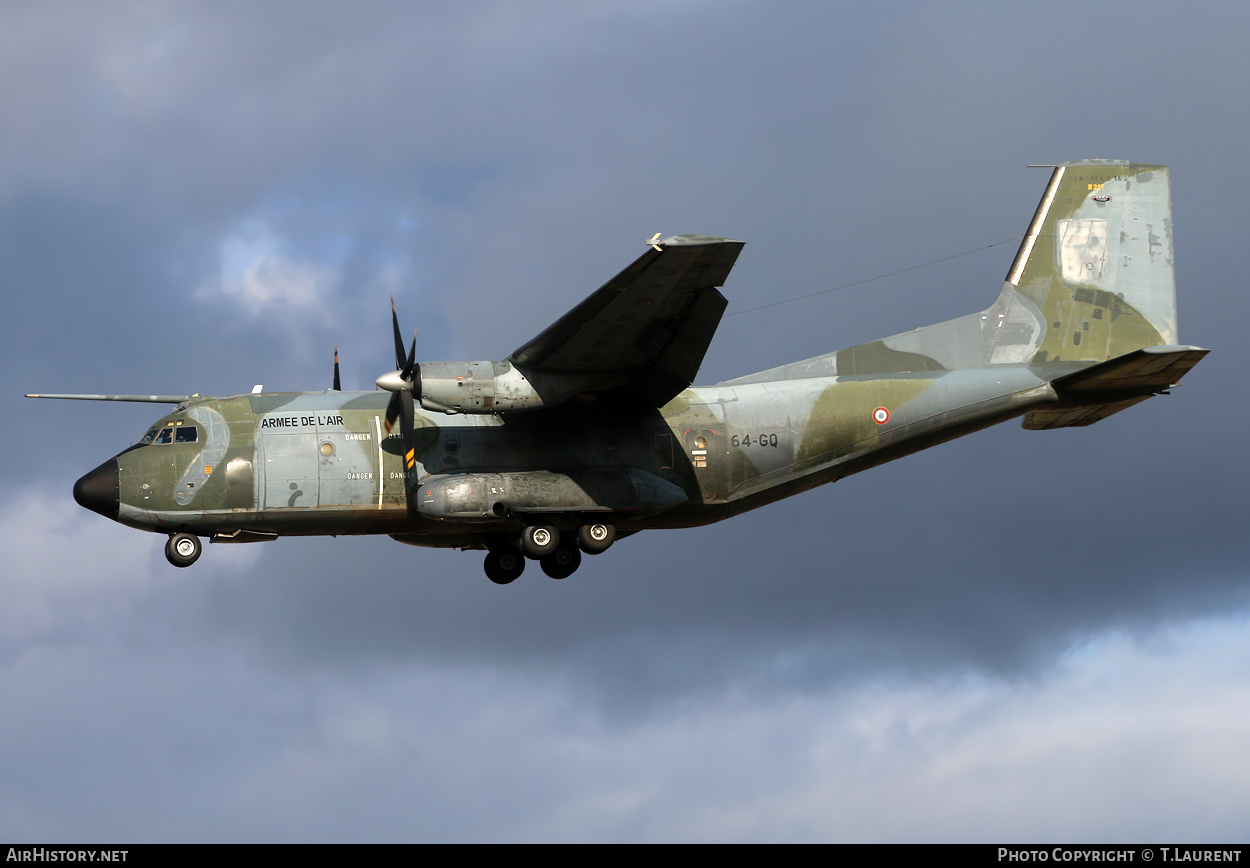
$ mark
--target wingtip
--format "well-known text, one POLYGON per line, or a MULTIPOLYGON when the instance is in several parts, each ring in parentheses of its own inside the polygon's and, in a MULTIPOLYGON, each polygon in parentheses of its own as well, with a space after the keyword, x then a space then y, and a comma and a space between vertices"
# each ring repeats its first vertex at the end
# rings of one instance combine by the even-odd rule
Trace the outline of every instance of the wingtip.
POLYGON ((675 246, 701 246, 725 244, 736 244, 741 245, 745 242, 725 237, 693 234, 695 235, 682 235, 670 236, 657 242, 664 247, 675 246))

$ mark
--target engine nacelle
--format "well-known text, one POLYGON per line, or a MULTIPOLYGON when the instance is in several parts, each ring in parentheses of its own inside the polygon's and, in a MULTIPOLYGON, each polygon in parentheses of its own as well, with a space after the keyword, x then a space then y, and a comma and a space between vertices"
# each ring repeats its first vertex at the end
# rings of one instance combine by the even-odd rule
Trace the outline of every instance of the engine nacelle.
POLYGON ((437 474, 422 480, 413 492, 417 508, 424 517, 442 520, 477 521, 501 520, 512 513, 611 513, 654 514, 686 502, 688 496, 679 486, 649 472, 634 468, 607 470, 581 470, 566 474, 547 471, 437 474))
POLYGON ((523 373, 508 362, 427 362, 420 365, 420 401, 423 408, 452 413, 481 414, 536 409, 544 406, 543 398, 523 373))

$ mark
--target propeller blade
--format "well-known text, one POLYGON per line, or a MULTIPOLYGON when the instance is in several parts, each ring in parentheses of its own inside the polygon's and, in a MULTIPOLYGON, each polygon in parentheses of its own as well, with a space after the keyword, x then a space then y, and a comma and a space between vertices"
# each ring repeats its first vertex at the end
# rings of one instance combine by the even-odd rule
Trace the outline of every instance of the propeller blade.
POLYGON ((392 295, 391 300, 393 327, 394 344, 395 348, 396 368, 401 369, 404 367, 405 359, 402 335, 399 327, 395 305, 392 295))
POLYGON ((413 497, 413 482, 412 478, 415 467, 415 453, 414 402, 412 392, 404 391, 396 394, 400 399, 402 411, 401 415, 404 455, 404 465, 405 475, 404 482, 407 506, 410 517, 415 513, 416 506, 413 497))
POLYGON ((402 369, 401 378, 406 381, 412 380, 412 374, 415 363, 415 348, 417 337, 417 330, 414 328, 414 334, 410 350, 407 355, 406 362, 401 364, 402 369))
POLYGON ((400 412, 400 392, 392 392, 391 396, 388 403, 385 416, 385 429, 388 434, 391 432, 395 421, 400 412))
POLYGON ((341 386, 338 351, 337 347, 335 347, 334 356, 334 366, 333 385, 332 389, 335 391, 341 391, 341 386))

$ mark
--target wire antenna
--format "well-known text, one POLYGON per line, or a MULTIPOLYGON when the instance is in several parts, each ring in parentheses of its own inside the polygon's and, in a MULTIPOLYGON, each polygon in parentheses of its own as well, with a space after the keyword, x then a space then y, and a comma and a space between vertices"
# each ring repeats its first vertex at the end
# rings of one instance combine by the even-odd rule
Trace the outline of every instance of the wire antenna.
POLYGON ((869 283, 934 265, 1017 241, 1025 236, 1018 235, 1011 238, 906 268, 792 298, 778 301, 726 314, 724 318, 737 316, 816 297, 828 293, 869 283))

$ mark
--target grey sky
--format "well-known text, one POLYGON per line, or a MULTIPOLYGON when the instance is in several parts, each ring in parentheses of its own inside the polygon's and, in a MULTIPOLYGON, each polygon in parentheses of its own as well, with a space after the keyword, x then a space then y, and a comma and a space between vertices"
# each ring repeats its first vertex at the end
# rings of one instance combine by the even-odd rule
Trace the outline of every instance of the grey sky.
MULTIPOLYGON (((1250 791, 1243 760, 1249 692, 1242 391, 1245 117, 1229 96, 1250 73, 1241 43, 1250 14, 1235 4, 1052 4, 1032 12, 979 4, 631 3, 590 4, 12 3, 0 8, 0 245, 4 349, 0 637, 0 837, 10 840, 1043 840, 1245 840, 1250 791), (534 573, 503 589, 483 579, 479 554, 417 550, 383 538, 285 540, 259 547, 214 546, 187 572, 167 567, 159 538, 116 526, 72 503, 72 480, 139 437, 154 414, 142 407, 22 401, 24 391, 190 393, 327 388, 338 344, 346 387, 365 388, 390 365, 389 293, 425 359, 502 358, 636 257, 653 232, 722 234, 749 242, 724 290, 733 313, 1012 239, 1026 228, 1048 175, 1024 165, 1095 156, 1172 164, 1181 340, 1215 350, 1179 390, 1088 428, 1034 433, 1006 424, 713 527, 632 537, 560 584, 534 573)), ((972 311, 992 301, 1015 251, 1006 244, 933 267, 724 321, 698 379, 713 382, 972 311)))

